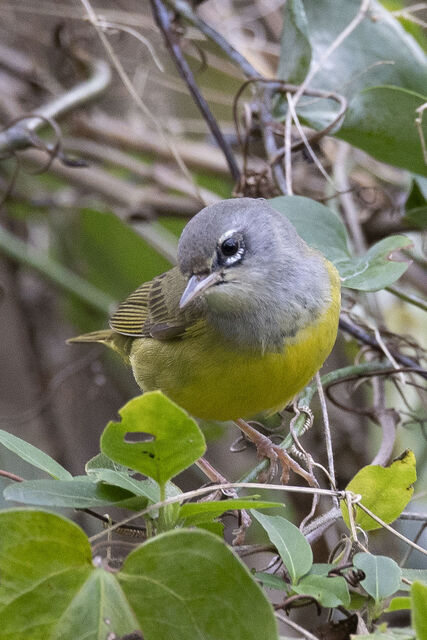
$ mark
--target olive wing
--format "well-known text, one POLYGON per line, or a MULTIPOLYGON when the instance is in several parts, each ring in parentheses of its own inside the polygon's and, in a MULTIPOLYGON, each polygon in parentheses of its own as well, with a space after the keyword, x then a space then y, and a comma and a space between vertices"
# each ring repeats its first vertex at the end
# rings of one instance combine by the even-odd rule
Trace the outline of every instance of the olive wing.
POLYGON ((142 337, 150 337, 161 340, 178 337, 184 333, 188 324, 179 308, 179 302, 186 285, 187 281, 178 268, 174 268, 144 283, 128 296, 119 306, 110 320, 110 327, 119 334, 137 338, 142 337))

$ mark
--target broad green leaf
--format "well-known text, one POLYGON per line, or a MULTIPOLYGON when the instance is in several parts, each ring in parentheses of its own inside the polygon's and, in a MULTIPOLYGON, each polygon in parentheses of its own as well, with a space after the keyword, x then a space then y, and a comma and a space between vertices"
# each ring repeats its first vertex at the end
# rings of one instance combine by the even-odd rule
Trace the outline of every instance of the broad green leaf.
POLYGON ((401 579, 401 570, 395 561, 388 557, 384 556, 376 556, 369 553, 360 552, 353 557, 353 563, 356 568, 360 569, 364 572, 366 577, 360 583, 365 590, 377 603, 399 590, 401 579))
POLYGON ((302 578, 297 585, 293 585, 292 590, 301 595, 308 595, 316 599, 323 607, 336 607, 342 605, 346 607, 350 604, 350 596, 346 580, 342 577, 330 577, 319 575, 307 575, 302 578))
MULTIPOLYGON (((425 55, 421 48, 392 15, 376 0, 370 0, 368 15, 328 58, 314 77, 309 86, 342 93, 349 98, 356 93, 369 86, 384 85, 394 85, 420 92, 425 91, 427 78, 427 63, 425 55)), ((353 0, 340 0, 339 12, 335 0, 303 0, 307 23, 308 36, 312 49, 312 60, 314 64, 321 59, 327 49, 355 17, 360 8, 360 2, 353 0)))
POLYGON ((411 598, 412 606, 411 619, 412 625, 416 633, 416 637, 422 640, 427 639, 427 586, 417 581, 413 583, 411 590, 411 598))
POLYGON ((246 497, 241 499, 231 499, 216 501, 188 503, 181 506, 179 514, 179 518, 183 520, 185 526, 191 526, 204 521, 208 515, 212 518, 216 518, 228 511, 232 510, 251 509, 255 507, 259 509, 283 507, 283 503, 263 501, 246 497))
POLYGON ((287 592, 291 591, 292 586, 283 579, 275 575, 262 572, 256 572, 254 575, 257 580, 266 588, 274 589, 279 590, 283 590, 287 592))
MULTIPOLYGON (((390 86, 376 86, 364 90, 353 99, 339 131, 336 135, 354 146, 364 150, 380 161, 404 168, 421 175, 427 175, 427 168, 423 156, 420 135, 415 122, 418 114, 416 110, 427 101, 427 96, 398 87, 390 86)), ((422 125, 423 136, 427 139, 427 118, 423 117, 422 125)), ((427 87, 427 77, 424 92, 427 87)))
POLYGON ((0 513, 0 568, 1 572, 0 591, 0 640, 75 640, 83 637, 87 640, 99 640, 111 634, 120 637, 137 629, 138 625, 120 587, 113 574, 93 567, 90 544, 84 532, 72 522, 55 514, 30 510, 8 510, 0 513))
POLYGON ((424 230, 427 226, 427 178, 422 178, 421 176, 417 176, 413 181, 411 187, 405 206, 405 214, 403 220, 411 225, 424 230))
MULTIPOLYGON (((415 581, 421 582, 427 586, 427 569, 412 569, 402 568, 402 578, 405 578, 413 583, 415 581)), ((401 590, 410 591, 411 585, 406 584, 403 581, 400 587, 401 590)))
POLYGON ((301 237, 306 241, 308 245, 322 252, 339 270, 339 264, 347 262, 351 258, 347 244, 347 235, 345 227, 340 218, 329 208, 311 199, 300 196, 280 196, 269 200, 270 205, 285 216, 294 226, 301 237))
POLYGON ((313 558, 311 547, 303 535, 296 526, 281 516, 268 516, 253 510, 252 514, 266 531, 270 540, 276 548, 289 574, 293 585, 297 582, 299 578, 307 573, 312 566, 313 558))
POLYGON ((345 226, 338 216, 330 209, 310 199, 299 196, 279 196, 268 201, 272 207, 287 217, 290 222, 294 225, 299 235, 306 241, 308 245, 321 251, 337 268, 341 276, 342 286, 367 291, 373 291, 381 289, 393 283, 405 272, 409 265, 410 260, 396 261, 395 254, 398 250, 408 246, 412 242, 405 236, 390 236, 373 245, 363 256, 351 257, 347 244, 347 236, 345 226))
MULTIPOLYGON (((416 116, 415 109, 422 104, 427 85, 427 59, 421 47, 377 0, 371 0, 367 15, 328 57, 324 59, 325 52, 355 17, 361 5, 354 0, 340 0, 340 11, 336 10, 336 0, 303 0, 305 21, 303 34, 294 20, 288 18, 285 24, 288 41, 299 38, 300 48, 311 52, 312 69, 322 62, 309 84, 309 88, 338 93, 347 99, 348 107, 344 120, 335 127, 335 135, 366 151, 378 159, 426 175, 426 169, 414 120, 416 116)), ((300 99, 297 106, 298 113, 305 122, 316 129, 322 129, 334 120, 338 112, 338 103, 330 99, 314 99, 308 96, 300 99)), ((282 50, 278 72, 279 78, 286 79, 287 63, 289 52, 286 47, 282 50)), ((282 97, 278 109, 279 116, 284 117, 287 106, 282 97)), ((298 52, 295 64, 303 60, 303 53, 298 52)), ((285 17, 289 15, 288 3, 285 4, 285 17)))
POLYGON ((308 574, 311 575, 327 576, 330 571, 336 568, 336 565, 329 563, 313 563, 308 574))
POLYGON ((89 474, 94 477, 99 482, 103 482, 109 485, 119 487, 128 491, 135 495, 144 496, 151 502, 154 503, 160 501, 160 489, 158 484, 154 481, 150 479, 142 480, 138 480, 126 473, 114 471, 110 469, 98 469, 98 471, 93 471, 89 474))
POLYGON ((146 475, 162 485, 192 464, 203 455, 206 447, 202 433, 193 419, 182 409, 158 391, 146 393, 128 402, 119 412, 122 419, 119 423, 109 422, 101 437, 101 451, 112 459, 146 475), (150 439, 142 442, 126 442, 126 433, 142 433, 149 434, 150 439))
POLYGON ((297 84, 301 83, 304 79, 310 66, 311 56, 311 47, 307 31, 307 21, 302 0, 287 0, 284 11, 283 28, 281 39, 281 51, 278 72, 278 77, 289 83, 297 84))
POLYGON ((235 640, 277 640, 277 631, 272 607, 246 568, 230 549, 217 536, 201 530, 174 530, 151 539, 127 557, 121 569, 116 576, 130 603, 141 628, 145 640, 188 640, 192 638, 214 640, 231 637, 235 640))
MULTIPOLYGON (((375 465, 370 465, 363 468, 357 473, 347 486, 346 490, 362 495, 362 504, 388 524, 397 518, 411 499, 413 492, 413 484, 416 480, 415 456, 412 451, 408 450, 387 468, 375 465)), ((380 524, 356 506, 356 513, 355 522, 366 531, 382 528, 380 524)), ((348 511, 346 504, 342 500, 341 509, 344 520, 349 527, 348 511)))
POLYGON ((70 473, 52 458, 48 455, 36 447, 13 435, 3 430, 0 430, 0 443, 8 449, 30 464, 42 470, 57 479, 67 480, 72 477, 70 473))
POLYGON ((84 477, 77 477, 70 480, 31 480, 13 484, 6 487, 3 493, 5 499, 27 504, 43 506, 81 508, 101 507, 111 505, 134 509, 143 509, 146 504, 146 498, 136 497, 131 493, 116 486, 111 486, 101 483, 97 484, 88 478, 84 477))
POLYGON ((224 538, 224 524, 221 522, 212 519, 201 522, 196 525, 198 529, 204 530, 216 535, 222 539, 224 538))
POLYGON ((347 265, 339 265, 340 274, 342 277, 342 285, 349 288, 367 291, 377 291, 390 285, 401 277, 408 267, 411 261, 410 259, 400 257, 396 259, 395 252, 412 245, 411 240, 405 236, 397 235, 393 235, 379 241, 370 248, 364 255, 359 258, 355 258, 347 265))
POLYGON ((408 597, 396 597, 391 600, 389 605, 385 611, 385 613, 396 611, 411 609, 411 599, 408 597))

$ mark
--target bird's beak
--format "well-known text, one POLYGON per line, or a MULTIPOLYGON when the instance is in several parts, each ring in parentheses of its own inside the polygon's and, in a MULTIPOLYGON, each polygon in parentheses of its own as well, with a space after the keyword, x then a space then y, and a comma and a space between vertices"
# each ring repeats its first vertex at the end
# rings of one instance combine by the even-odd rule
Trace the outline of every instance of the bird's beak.
POLYGON ((213 272, 206 276, 194 275, 190 277, 180 300, 179 307, 182 309, 203 292, 210 287, 222 281, 222 275, 218 272, 213 272))

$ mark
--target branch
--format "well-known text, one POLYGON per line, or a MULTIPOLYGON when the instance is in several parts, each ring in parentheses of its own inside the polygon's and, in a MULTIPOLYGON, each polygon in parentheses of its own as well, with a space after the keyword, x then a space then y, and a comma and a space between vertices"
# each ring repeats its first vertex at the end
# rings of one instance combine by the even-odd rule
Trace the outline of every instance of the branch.
POLYGON ((0 133, 0 154, 9 155, 15 151, 34 146, 34 135, 38 129, 45 125, 47 121, 55 119, 102 93, 109 84, 111 79, 111 71, 109 65, 103 60, 91 60, 79 54, 79 59, 83 61, 90 75, 88 79, 35 110, 29 117, 14 124, 0 133))
POLYGON ((212 114, 206 101, 201 94, 190 68, 183 55, 179 43, 179 39, 172 26, 168 10, 165 7, 161 0, 150 0, 154 17, 157 24, 164 38, 166 46, 176 66, 179 73, 187 85, 192 96, 218 144, 225 156, 232 176, 234 181, 238 182, 240 178, 240 171, 230 147, 223 135, 215 119, 212 114))
POLYGON ((261 75, 249 62, 245 57, 241 54, 219 33, 196 15, 192 9, 189 3, 184 0, 167 0, 167 2, 174 10, 178 14, 184 17, 194 26, 207 36, 211 40, 217 44, 227 56, 231 60, 240 68, 245 76, 249 78, 261 77, 261 75))
MULTIPOLYGON (((383 353, 383 350, 377 339, 356 325, 340 316, 339 326, 342 330, 355 338, 359 341, 374 348, 378 352, 383 353)), ((415 369, 417 374, 427 379, 427 371, 421 370, 419 364, 411 358, 399 352, 389 348, 391 354, 396 361, 403 366, 415 369)))

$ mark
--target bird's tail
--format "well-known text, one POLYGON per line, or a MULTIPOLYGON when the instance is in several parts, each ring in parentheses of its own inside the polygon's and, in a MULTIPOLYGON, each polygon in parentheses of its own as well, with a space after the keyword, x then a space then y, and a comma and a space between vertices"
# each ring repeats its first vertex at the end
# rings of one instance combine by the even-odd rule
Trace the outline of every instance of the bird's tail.
POLYGON ((129 364, 129 355, 131 343, 130 339, 117 333, 109 328, 104 330, 99 330, 73 337, 67 340, 67 344, 74 343, 101 343, 119 353, 124 360, 129 364))
POLYGON ((67 343, 74 343, 87 342, 91 343, 96 342, 104 344, 108 346, 114 341, 115 334, 116 333, 109 329, 99 330, 73 337, 67 340, 67 343))

